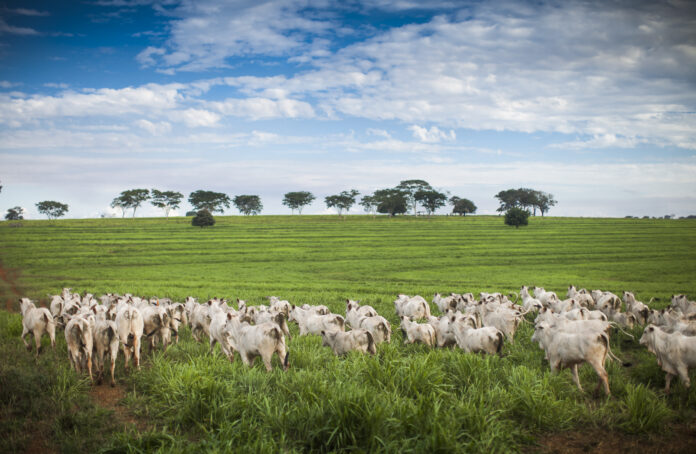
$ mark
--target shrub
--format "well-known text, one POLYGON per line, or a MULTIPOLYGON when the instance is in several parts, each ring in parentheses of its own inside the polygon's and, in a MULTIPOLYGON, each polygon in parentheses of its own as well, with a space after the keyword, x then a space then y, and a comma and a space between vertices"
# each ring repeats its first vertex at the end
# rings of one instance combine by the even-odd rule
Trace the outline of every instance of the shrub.
POLYGON ((207 209, 202 209, 196 213, 192 220, 192 226, 198 226, 202 228, 206 226, 212 226, 215 224, 215 220, 211 213, 207 209))
POLYGON ((528 220, 530 213, 526 210, 520 208, 514 207, 508 210, 505 215, 505 224, 511 226, 515 226, 517 229, 520 226, 528 225, 528 220))

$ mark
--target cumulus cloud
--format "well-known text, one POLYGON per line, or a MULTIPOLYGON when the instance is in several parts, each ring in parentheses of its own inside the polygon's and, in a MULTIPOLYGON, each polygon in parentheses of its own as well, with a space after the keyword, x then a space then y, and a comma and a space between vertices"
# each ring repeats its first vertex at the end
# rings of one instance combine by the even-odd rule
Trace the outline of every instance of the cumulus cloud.
POLYGON ((206 104, 211 108, 225 115, 241 117, 247 117, 254 120, 262 119, 281 118, 309 118, 314 117, 315 113, 311 105, 306 102, 289 99, 280 99, 276 100, 272 99, 256 97, 248 98, 229 98, 221 102, 211 102, 206 104))
POLYGON ((452 130, 446 132, 441 130, 437 127, 433 126, 429 129, 424 128, 417 125, 411 125, 408 129, 412 131, 414 137, 422 142, 435 143, 443 141, 451 141, 456 139, 456 133, 452 130))
POLYGON ((160 122, 152 122, 145 119, 141 119, 136 122, 137 126, 148 132, 153 135, 158 136, 171 132, 172 128, 170 123, 164 121, 160 122))

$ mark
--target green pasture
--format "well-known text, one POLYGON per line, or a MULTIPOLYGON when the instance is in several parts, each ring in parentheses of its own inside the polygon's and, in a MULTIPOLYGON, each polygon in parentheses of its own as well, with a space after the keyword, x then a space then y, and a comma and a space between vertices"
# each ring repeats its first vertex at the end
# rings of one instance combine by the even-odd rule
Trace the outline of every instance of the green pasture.
MULTIPOLYGON (((263 304, 265 296, 276 295, 297 303, 326 304, 336 313, 344 313, 346 297, 371 305, 391 321, 394 331, 391 345, 380 345, 376 357, 353 354, 337 359, 317 336, 289 339, 291 370, 266 372, 258 362, 252 369, 209 353, 207 345, 195 343, 185 329, 180 342, 165 353, 146 354, 142 371, 125 376, 120 358, 116 378, 129 390, 123 404, 148 426, 139 430, 114 424, 112 418, 83 399, 90 385, 70 371, 61 332, 57 348, 35 359, 21 346, 21 317, 0 311, 0 420, 13 422, 2 429, 0 450, 23 450, 29 442, 24 430, 39 424, 63 452, 172 452, 228 451, 505 452, 533 449, 535 441, 551 432, 597 427, 643 437, 663 435, 673 422, 696 421, 696 392, 677 383, 671 396, 663 395, 664 376, 653 356, 638 345, 641 328, 634 329, 635 340, 621 333, 612 336, 612 350, 632 366, 608 362, 612 397, 592 394, 597 379, 589 366, 580 367, 585 394, 576 391, 568 371, 551 376, 541 350, 531 343, 532 326, 524 323, 512 344, 506 342, 502 357, 483 357, 454 350, 431 350, 421 345, 403 345, 392 303, 397 293, 420 294, 430 300, 435 292, 519 291, 521 285, 538 285, 564 294, 568 285, 615 291, 631 290, 644 302, 655 296, 654 307, 664 307, 674 292, 696 296, 696 221, 680 220, 532 218, 528 227, 517 229, 504 226, 501 217, 372 218, 368 216, 263 216, 255 217, 218 217, 214 228, 191 228, 189 218, 23 221, 19 227, 0 222, 0 259, 22 295, 41 300, 65 287, 97 294, 112 292, 182 299, 190 294, 202 300, 214 296, 263 304), (85 418, 94 423, 85 427, 77 422, 85 418), (44 406, 57 409, 47 417, 44 406)), ((3 283, 3 298, 13 298, 12 285, 3 283)))

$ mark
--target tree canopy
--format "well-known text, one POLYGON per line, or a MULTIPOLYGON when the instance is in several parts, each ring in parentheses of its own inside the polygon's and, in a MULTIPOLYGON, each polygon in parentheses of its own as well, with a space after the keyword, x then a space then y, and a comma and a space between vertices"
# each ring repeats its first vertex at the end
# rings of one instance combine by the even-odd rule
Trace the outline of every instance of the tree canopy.
POLYGON ((431 188, 432 189, 421 189, 415 192, 414 196, 414 200, 419 203, 425 208, 428 215, 429 216, 439 208, 446 205, 447 195, 431 188))
POLYGON ((519 188, 500 191, 495 197, 499 199, 500 205, 497 212, 505 212, 514 207, 526 209, 532 209, 535 215, 538 208, 543 216, 552 206, 555 206, 557 202, 552 194, 528 188, 519 188))
POLYGON ((16 207, 10 208, 8 209, 5 215, 5 219, 8 220, 23 220, 23 212, 24 212, 23 208, 19 206, 14 206, 16 207))
POLYGON ((374 216, 378 203, 372 195, 366 195, 361 198, 360 205, 363 207, 364 211, 374 216))
POLYGON ((343 191, 339 194, 325 197, 325 202, 328 208, 336 207, 338 214, 340 217, 344 211, 349 211, 351 207, 355 204, 357 195, 359 194, 359 191, 353 189, 349 191, 343 191))
POLYGON ((476 212, 477 208, 475 204, 470 200, 465 198, 461 198, 456 196, 452 196, 449 200, 449 202, 453 207, 452 214, 457 214, 461 216, 465 216, 467 214, 471 214, 476 212))
POLYGON ((216 222, 212 214, 206 209, 200 209, 192 219, 192 226, 198 226, 202 228, 208 226, 213 226, 216 222))
POLYGON ((181 201, 183 198, 183 194, 175 191, 160 191, 156 189, 151 189, 151 204, 158 208, 164 209, 166 218, 168 217, 171 210, 179 208, 181 201))
POLYGON ((416 215, 417 213, 417 207, 418 201, 416 198, 416 193, 420 191, 424 191, 433 190, 429 183, 423 180, 402 180, 396 188, 404 193, 406 200, 407 205, 413 209, 413 214, 416 215))
POLYGON ((240 212, 244 215, 258 215, 262 211, 263 207, 260 197, 257 195, 237 195, 233 200, 234 204, 240 212))
POLYGON ((196 211, 207 210, 211 213, 220 212, 220 213, 224 212, 224 208, 230 208, 231 199, 225 194, 211 191, 198 190, 191 193, 188 199, 189 203, 193 206, 196 211))
POLYGON ((397 214, 402 214, 407 212, 408 196, 406 192, 397 188, 389 188, 375 191, 372 197, 373 197, 377 205, 377 212, 384 213, 394 216, 397 214))
POLYGON ((36 204, 39 213, 46 215, 49 219, 53 219, 61 217, 68 211, 68 205, 55 201, 43 201, 36 204))
POLYGON ((301 215, 303 207, 312 203, 313 200, 315 200, 315 196, 311 193, 306 191, 301 191, 297 192, 289 192, 285 194, 283 199, 282 204, 290 208, 294 214, 296 208, 301 215))
POLYGON ((528 219, 530 215, 529 211, 516 207, 512 207, 506 212, 504 221, 506 225, 513 226, 517 228, 528 225, 528 219))
POLYGON ((145 201, 149 199, 150 195, 148 189, 132 189, 130 190, 122 191, 121 194, 112 201, 111 207, 115 208, 117 207, 122 210, 122 217, 125 216, 125 210, 128 208, 133 208, 133 218, 135 215, 136 209, 145 201))

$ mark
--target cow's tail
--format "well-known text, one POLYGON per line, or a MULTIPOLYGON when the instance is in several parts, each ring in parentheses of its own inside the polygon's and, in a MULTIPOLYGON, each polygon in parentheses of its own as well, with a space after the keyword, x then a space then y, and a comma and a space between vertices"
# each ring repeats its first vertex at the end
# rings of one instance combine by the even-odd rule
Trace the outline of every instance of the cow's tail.
POLYGON ((625 362, 615 355, 611 350, 610 346, 609 337, 607 334, 603 333, 599 336, 603 344, 605 344, 609 358, 610 358, 617 361, 622 364, 623 367, 628 367, 632 365, 633 364, 629 362, 625 362))
POLYGON ((425 318, 430 317, 431 315, 430 307, 427 302, 423 301, 422 303, 424 307, 424 310, 425 318))
POLYGON ((287 351, 285 357, 283 361, 283 366, 284 370, 287 370, 289 367, 289 351, 287 351))
POLYGON ((437 340, 435 332, 435 328, 431 329, 429 334, 430 336, 430 344, 432 347, 436 347, 438 344, 437 345, 437 340))
POLYGON ((368 346, 367 350, 369 354, 375 355, 376 353, 376 347, 374 339, 372 335, 369 331, 366 331, 366 333, 368 341, 368 346))
POLYGON ((609 324, 609 325, 616 328, 619 331, 633 339, 636 337, 626 331, 624 331, 620 325, 615 322, 611 321, 607 323, 609 324))
POLYGON ((499 354, 501 353, 504 342, 504 336, 502 332, 498 331, 496 334, 496 341, 497 339, 496 348, 496 353, 499 354))

